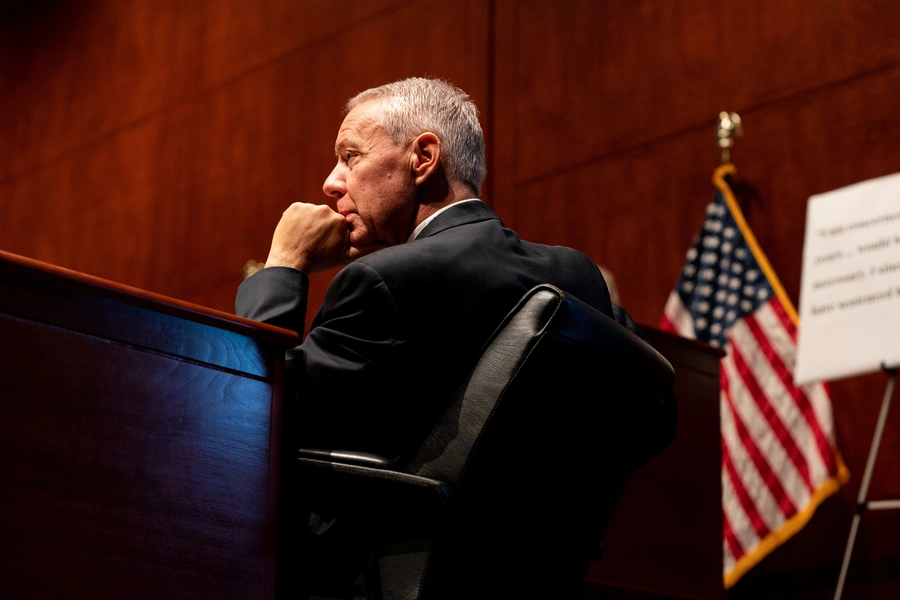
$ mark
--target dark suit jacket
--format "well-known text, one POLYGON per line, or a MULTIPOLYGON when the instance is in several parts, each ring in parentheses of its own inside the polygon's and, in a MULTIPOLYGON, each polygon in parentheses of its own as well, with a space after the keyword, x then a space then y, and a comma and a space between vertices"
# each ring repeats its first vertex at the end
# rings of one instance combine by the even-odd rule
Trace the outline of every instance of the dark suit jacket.
MULTIPOLYGON (((289 354, 288 379, 298 386, 297 406, 286 411, 287 430, 296 432, 300 445, 365 451, 395 457, 416 449, 474 362, 490 334, 528 289, 540 283, 551 283, 606 314, 614 316, 608 290, 600 271, 590 258, 572 249, 529 243, 504 226, 487 204, 469 201, 449 208, 428 224, 415 241, 377 251, 348 265, 337 274, 304 342, 289 354)), ((237 314, 302 332, 305 317, 308 277, 289 268, 267 268, 247 279, 240 287, 236 303, 237 314)))
MULTIPOLYGON (((607 287, 597 266, 588 257, 572 249, 523 242, 514 231, 505 228, 493 211, 483 202, 467 202, 451 207, 428 224, 415 241, 377 251, 348 265, 335 276, 305 341, 289 353, 283 420, 285 448, 314 447, 363 451, 391 457, 406 455, 418 448, 478 357, 480 350, 504 317, 528 290, 540 283, 551 283, 636 331, 627 313, 611 305, 607 287)), ((311 515, 303 560, 283 566, 293 573, 302 563, 303 575, 298 577, 313 593, 336 598, 365 597, 366 578, 361 576, 366 555, 351 524, 311 515)), ((243 316, 303 332, 309 279, 301 272, 287 268, 267 268, 247 279, 239 289, 235 309, 243 316)), ((674 436, 674 415, 671 411, 646 458, 654 456, 674 436)))

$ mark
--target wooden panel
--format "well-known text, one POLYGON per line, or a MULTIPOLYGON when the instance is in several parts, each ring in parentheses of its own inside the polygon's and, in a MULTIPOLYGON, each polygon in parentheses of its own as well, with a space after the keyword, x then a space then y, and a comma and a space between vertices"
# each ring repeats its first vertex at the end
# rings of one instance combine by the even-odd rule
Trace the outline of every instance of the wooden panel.
POLYGON ((65 326, 82 333, 157 352, 180 357, 207 365, 271 381, 273 376, 271 357, 259 344, 243 335, 195 322, 168 318, 154 311, 105 298, 96 298, 90 302, 85 301, 86 294, 75 292, 62 286, 30 280, 4 273, 0 285, 0 312, 51 326, 65 326))
MULTIPOLYGON (((647 146, 642 146, 547 178, 518 185, 514 206, 505 204, 500 209, 503 217, 516 222, 519 233, 529 240, 568 244, 584 251, 613 272, 624 304, 639 321, 656 322, 681 269, 684 254, 701 224, 704 206, 713 199, 712 172, 717 163, 711 126, 647 146)), ((798 300, 803 236, 807 198, 813 194, 896 171, 896 156, 900 150, 900 114, 893 110, 893 99, 900 90, 900 66, 832 88, 829 93, 796 97, 743 115, 753 134, 740 139, 735 154, 738 167, 735 186, 752 229, 794 302, 798 300), (825 116, 840 113, 850 126, 840 126, 825 116)))
POLYGON ((500 207, 501 218, 514 221, 523 238, 545 243, 559 243, 575 247, 609 269, 614 276, 622 303, 637 320, 651 323, 659 321, 666 298, 677 280, 687 250, 702 220, 704 207, 712 198, 711 170, 698 170, 696 157, 705 154, 712 159, 706 134, 699 132, 679 139, 676 147, 683 152, 673 152, 673 145, 646 148, 546 180, 519 187, 513 208, 500 207), (564 204, 565 210, 553 209, 564 204))
POLYGON ((274 540, 265 538, 268 514, 268 465, 271 398, 269 385, 122 346, 111 353, 107 342, 0 316, 4 344, 0 345, 0 378, 5 392, 0 408, 0 469, 4 492, 0 496, 4 525, 0 534, 0 551, 5 593, 18 598, 90 597, 95 598, 151 598, 266 597, 266 559, 274 540), (41 356, 41 361, 22 362, 21 356, 41 356), (114 371, 132 376, 109 377, 114 371))
POLYGON ((5 594, 18 598, 90 597, 95 598, 275 598, 275 553, 281 442, 281 385, 284 347, 297 339, 288 332, 29 261, 0 254, 0 387, 3 391, 0 408, 0 510, 5 524, 0 530, 0 574, 5 594))
MULTIPOLYGON (((0 219, 17 226, 0 231, 1 248, 187 300, 203 297, 204 304, 231 312, 241 267, 247 259, 264 260, 279 215, 292 201, 324 202, 321 186, 333 165, 333 145, 344 102, 359 90, 413 74, 441 76, 462 85, 484 107, 487 89, 484 66, 487 43, 485 5, 474 0, 453 3, 419 2, 290 53, 122 130, 109 138, 0 183, 0 197, 7 198, 0 219), (444 22, 458 23, 458 28, 445 28, 444 22), (210 296, 210 289, 221 290, 221 295, 210 296)), ((324 285, 316 285, 310 306, 316 307, 322 296, 324 285)))
POLYGON ((125 3, 108 0, 97 2, 39 2, 13 10, 0 27, 4 51, 0 59, 0 80, 13 83, 0 96, 0 114, 16 116, 0 120, 0 155, 0 180, 77 147, 116 135, 118 128, 129 126, 229 79, 242 76, 271 62, 343 31, 352 26, 407 4, 396 0, 379 0, 363 3, 337 3, 326 0, 252 2, 245 0, 227 0, 220 2, 157 2, 150 0, 125 3))
MULTIPOLYGON (((168 342, 165 337, 177 331, 192 330, 194 335, 208 335, 213 330, 239 334, 258 343, 289 347, 297 343, 297 335, 284 329, 158 294, 81 273, 0 250, 0 273, 8 298, 3 299, 4 309, 15 315, 30 318, 39 317, 42 322, 68 326, 84 333, 103 336, 113 332, 120 336, 136 336, 134 340, 122 339, 158 351, 168 342), (162 336, 140 317, 122 323, 123 328, 147 329, 146 332, 119 332, 104 321, 121 316, 94 309, 88 305, 99 302, 109 311, 140 309, 159 314, 152 320, 167 323, 162 336), (42 315, 34 304, 46 303, 52 314, 42 315), (207 326, 205 330, 194 329, 188 323, 207 326), (53 300, 41 299, 52 295, 53 300)), ((261 364, 250 360, 251 367, 241 367, 247 361, 230 357, 218 365, 226 368, 251 372, 261 364)), ((243 354, 258 356, 257 352, 237 352, 243 354)), ((235 340, 234 336, 226 335, 228 339, 235 340)), ((205 360, 200 355, 194 359, 205 360)), ((218 351, 210 354, 226 354, 218 351)))
POLYGON ((518 128, 499 127, 498 135, 513 136, 499 151, 515 152, 515 179, 524 181, 577 166, 615 150, 681 133, 686 127, 705 126, 722 110, 745 110, 770 103, 773 99, 823 86, 900 60, 900 6, 891 0, 861 3, 850 0, 829 0, 810 4, 802 0, 755 3, 753 9, 741 4, 691 0, 676 3, 578 0, 565 3, 500 1, 497 16, 497 46, 512 55, 510 63, 497 63, 497 71, 507 82, 498 86, 497 107, 514 114, 518 128))

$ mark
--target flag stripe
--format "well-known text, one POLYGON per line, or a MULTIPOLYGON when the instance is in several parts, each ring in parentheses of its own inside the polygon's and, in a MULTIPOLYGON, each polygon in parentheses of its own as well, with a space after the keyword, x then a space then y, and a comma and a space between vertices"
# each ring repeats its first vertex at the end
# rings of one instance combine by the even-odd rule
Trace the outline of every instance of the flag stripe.
MULTIPOLYGON (((742 512, 745 516, 757 538, 764 538, 770 531, 744 485, 736 470, 726 445, 722 443, 722 462, 728 482, 732 488, 741 510, 731 512, 737 516, 742 512)), ((745 528, 739 531, 744 537, 752 533, 745 528)), ((753 542, 748 540, 741 546, 752 547, 753 542)), ((743 550, 738 556, 743 555, 743 550)))
POLYGON ((775 498, 783 514, 788 517, 797 511, 795 503, 799 500, 794 483, 802 480, 801 476, 792 472, 774 471, 771 464, 780 465, 783 470, 790 461, 776 430, 770 427, 765 414, 768 404, 761 396, 762 393, 737 348, 732 347, 725 361, 731 362, 734 373, 741 380, 732 384, 733 391, 731 397, 733 410, 742 417, 737 422, 739 432, 742 427, 747 431, 747 438, 754 441, 754 450, 750 456, 775 498), (785 488, 791 489, 793 493, 789 495, 785 488))
MULTIPOLYGON (((772 299, 760 307, 753 315, 754 319, 758 322, 769 343, 791 374, 795 365, 796 353, 796 343, 791 334, 792 325, 790 322, 786 323, 777 315, 778 310, 784 317, 780 302, 776 299, 772 299)), ((791 379, 789 384, 793 384, 791 379)))
MULTIPOLYGON (((769 394, 770 397, 790 398, 794 402, 786 402, 785 405, 796 409, 803 418, 806 426, 804 429, 800 423, 795 424, 795 428, 802 428, 803 437, 813 443, 817 453, 816 457, 810 456, 808 452, 803 452, 815 469, 816 465, 823 464, 823 473, 816 473, 816 480, 820 480, 834 473, 833 451, 832 444, 822 430, 809 398, 802 388, 798 388, 793 385, 793 375, 769 341, 771 339, 767 334, 770 329, 765 333, 752 314, 744 320, 756 339, 762 352, 773 368, 775 374, 782 385, 784 393, 769 394)), ((813 487, 807 476, 807 483, 811 492, 813 487)), ((774 301, 768 304, 778 303, 774 301)))
MULTIPOLYGON (((751 549, 759 542, 760 537, 778 528, 784 521, 774 497, 760 475, 752 466, 748 468, 752 463, 745 449, 739 440, 733 422, 723 425, 729 429, 722 441, 725 448, 723 455, 723 481, 728 484, 722 490, 732 489, 733 497, 723 496, 723 510, 727 511, 735 528, 735 534, 744 548, 751 549), (751 504, 745 504, 742 499, 751 504)), ((731 409, 726 406, 723 409, 726 421, 731 419, 731 409)))
MULTIPOLYGON (((804 408, 804 413, 813 431, 824 463, 832 476, 837 473, 834 446, 833 419, 829 389, 826 382, 800 387, 808 403, 808 410, 804 408)), ((773 347, 783 362, 788 372, 786 390, 793 389, 793 368, 795 364, 796 346, 794 342, 796 335, 796 328, 777 300, 773 300, 762 307, 755 315, 765 331, 773 347)))
MULTIPOLYGON (((787 331, 795 345, 797 341, 797 331, 795 323, 785 310, 783 305, 780 301, 771 303, 771 307, 784 328, 787 331)), ((793 360, 791 364, 793 367, 793 360)))
MULTIPOLYGON (((735 421, 736 416, 728 402, 724 392, 720 394, 721 435, 723 443, 727 446, 730 460, 736 469, 740 465, 739 479, 735 484, 736 488, 747 492, 766 527, 770 531, 778 528, 783 522, 783 515, 773 495, 760 474, 753 466, 753 461, 739 437, 735 421)), ((740 523, 734 518, 732 522, 736 528, 740 523)), ((724 367, 719 373, 725 374, 724 367)))
MULTIPOLYGON (((765 456, 760 450, 747 427, 747 423, 742 418, 735 418, 734 424, 741 442, 746 450, 749 457, 775 501, 782 515, 789 517, 798 511, 785 491, 778 474, 773 471, 765 456)), ((747 401, 750 394, 745 388, 732 384, 725 396, 728 400, 728 405, 734 415, 739 415, 736 405, 740 403, 743 409, 753 401, 747 401)), ((741 377, 735 371, 730 378, 741 377)), ((723 361, 728 362, 727 356, 723 361)))
POLYGON ((664 314, 667 322, 662 324, 665 329, 667 325, 669 331, 674 331, 686 337, 692 338, 696 337, 693 325, 693 316, 684 305, 677 293, 670 295, 666 305, 664 314))
MULTIPOLYGON (((728 573, 733 572, 736 562, 734 557, 728 549, 727 547, 723 547, 723 561, 725 572, 728 573)), ((723 546, 727 544, 723 542, 723 546)))
MULTIPOLYGON (((742 543, 738 538, 735 530, 731 525, 732 520, 739 524, 738 530, 743 536, 748 537, 749 530, 747 516, 740 507, 734 488, 731 483, 731 478, 727 469, 723 468, 722 472, 723 500, 723 528, 725 551, 735 559, 742 557, 745 553, 744 547, 751 548, 758 543, 759 538, 751 535, 742 543)), ((723 450, 723 455, 727 450, 723 450)))
POLYGON ((819 384, 811 386, 804 386, 805 395, 809 399, 812 417, 818 425, 822 437, 816 439, 825 465, 830 476, 836 476, 840 470, 838 464, 838 454, 835 447, 833 420, 830 397, 826 386, 819 384))
POLYGON ((664 315, 661 319, 659 324, 659 328, 665 331, 675 333, 679 333, 674 325, 669 318, 664 315))
MULTIPOLYGON (((754 373, 754 384, 758 386, 753 398, 765 407, 764 415, 802 478, 808 493, 814 489, 810 476, 810 468, 806 458, 807 453, 799 448, 793 434, 802 439, 809 439, 808 424, 803 421, 798 407, 785 392, 790 392, 785 386, 784 367, 772 349, 765 335, 752 315, 747 315, 739 326, 734 327, 732 336, 746 338, 745 333, 750 333, 756 346, 747 352, 747 364, 754 373), (784 423, 786 422, 793 424, 793 433, 784 423)), ((740 344, 743 348, 749 346, 749 339, 740 344)))
POLYGON ((777 507, 770 493, 755 470, 744 470, 739 478, 735 470, 734 464, 744 465, 750 464, 750 460, 737 432, 732 411, 723 393, 720 393, 723 497, 723 510, 731 516, 731 520, 735 525, 734 532, 743 547, 752 548, 758 541, 757 534, 768 531, 778 523, 768 523, 763 517, 758 507, 766 505, 777 507), (748 487, 755 491, 752 498, 748 491, 748 487))

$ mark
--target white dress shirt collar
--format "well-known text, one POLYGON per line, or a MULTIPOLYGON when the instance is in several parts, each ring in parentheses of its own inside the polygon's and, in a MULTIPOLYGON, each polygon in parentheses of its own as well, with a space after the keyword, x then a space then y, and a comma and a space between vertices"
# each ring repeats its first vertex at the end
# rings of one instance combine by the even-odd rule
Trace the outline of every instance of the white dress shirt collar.
POLYGON ((478 198, 470 198, 453 203, 440 209, 421 222, 414 230, 407 241, 408 242, 414 241, 421 232, 432 220, 443 212, 452 207, 465 202, 482 201, 478 198))

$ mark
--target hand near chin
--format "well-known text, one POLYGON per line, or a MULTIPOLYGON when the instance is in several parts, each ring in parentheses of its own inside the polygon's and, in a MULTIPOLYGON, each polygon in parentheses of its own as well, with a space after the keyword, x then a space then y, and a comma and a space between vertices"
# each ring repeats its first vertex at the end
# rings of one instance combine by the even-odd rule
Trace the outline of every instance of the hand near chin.
POLYGON ((346 264, 362 255, 359 250, 349 245, 349 229, 344 217, 327 206, 297 202, 293 204, 285 210, 275 230, 266 267, 281 266, 293 268, 308 274, 326 270, 346 264))

